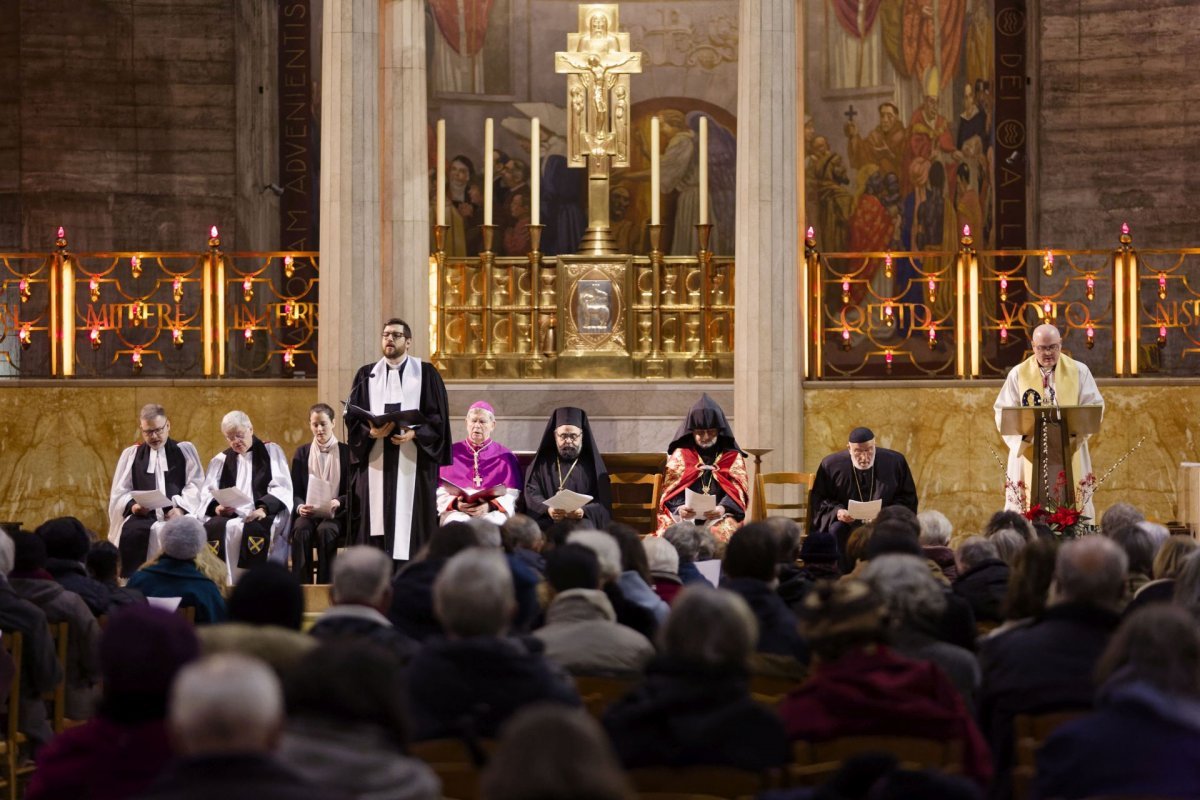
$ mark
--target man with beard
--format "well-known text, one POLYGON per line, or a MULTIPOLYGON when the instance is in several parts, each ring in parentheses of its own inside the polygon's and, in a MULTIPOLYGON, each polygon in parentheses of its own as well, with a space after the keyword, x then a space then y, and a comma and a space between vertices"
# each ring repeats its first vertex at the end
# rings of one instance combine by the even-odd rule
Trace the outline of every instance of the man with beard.
POLYGON ((440 466, 451 464, 451 439, 446 388, 436 368, 410 354, 412 335, 408 323, 393 317, 384 324, 381 339, 382 359, 358 369, 349 397, 349 404, 368 412, 374 417, 398 411, 418 411, 424 420, 418 424, 401 428, 392 420, 377 428, 364 416, 348 413, 346 417, 353 465, 357 471, 354 495, 359 525, 356 543, 377 546, 397 562, 409 561, 438 527, 435 496, 440 466))
POLYGON ((692 408, 669 445, 661 503, 658 514, 658 535, 675 523, 690 521, 708 528, 719 541, 727 541, 741 525, 745 517, 749 493, 745 455, 738 446, 721 407, 705 393, 692 408), (688 490, 696 494, 713 496, 714 509, 701 512, 690 507, 687 502, 688 490))
POLYGON ((544 529, 563 519, 579 520, 587 519, 591 527, 603 530, 611 520, 611 491, 609 477, 584 411, 574 407, 560 407, 553 412, 526 477, 524 495, 526 513, 544 529), (592 500, 581 508, 569 511, 549 507, 547 501, 563 490, 591 496, 592 500))
POLYGON ((123 577, 129 577, 146 561, 155 558, 162 547, 157 539, 164 521, 198 511, 204 473, 197 451, 191 442, 178 442, 170 438, 170 423, 161 404, 147 404, 140 410, 139 421, 142 441, 125 449, 114 473, 109 504, 109 540, 119 548, 123 577), (144 507, 134 499, 134 492, 157 490, 171 501, 170 505, 159 508, 144 507))
POLYGON ((897 451, 876 447, 874 432, 864 427, 857 427, 850 432, 848 448, 825 457, 819 466, 814 478, 809 500, 810 532, 830 531, 837 537, 839 552, 844 557, 848 538, 856 520, 847 510, 851 500, 866 502, 879 499, 883 507, 901 505, 917 512, 918 499, 912 474, 904 456, 897 451))

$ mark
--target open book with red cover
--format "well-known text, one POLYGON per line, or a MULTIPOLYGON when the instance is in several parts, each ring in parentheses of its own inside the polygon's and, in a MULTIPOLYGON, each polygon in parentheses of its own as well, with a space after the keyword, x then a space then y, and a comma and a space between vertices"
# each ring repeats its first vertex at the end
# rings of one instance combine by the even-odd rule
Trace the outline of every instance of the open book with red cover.
POLYGON ((463 488, 445 479, 440 479, 440 486, 450 495, 459 498, 459 504, 465 506, 472 506, 487 502, 503 496, 508 492, 507 487, 501 484, 486 488, 474 489, 463 488))

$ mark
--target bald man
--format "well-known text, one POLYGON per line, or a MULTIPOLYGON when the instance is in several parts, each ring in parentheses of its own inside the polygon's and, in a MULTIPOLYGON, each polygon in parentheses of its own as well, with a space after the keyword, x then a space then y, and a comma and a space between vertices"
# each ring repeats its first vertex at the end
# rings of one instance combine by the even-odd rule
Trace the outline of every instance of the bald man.
MULTIPOLYGON (((996 424, 1000 428, 1002 408, 1023 405, 1098 405, 1103 409, 1104 402, 1088 366, 1063 354, 1061 333, 1053 325, 1043 324, 1034 329, 1031 339, 1033 354, 1011 370, 994 404, 996 424)), ((1032 437, 1003 436, 1009 448, 1007 471, 1006 508, 1020 511, 1042 500, 1036 483, 1040 482, 1040 476, 1033 476, 1032 437)), ((1091 501, 1091 489, 1081 491, 1080 482, 1094 476, 1086 436, 1073 438, 1070 448, 1073 452, 1071 466, 1076 497, 1084 500, 1083 515, 1095 520, 1095 513, 1091 501)), ((1055 488, 1055 479, 1063 467, 1051 465, 1048 477, 1052 493, 1055 488)))

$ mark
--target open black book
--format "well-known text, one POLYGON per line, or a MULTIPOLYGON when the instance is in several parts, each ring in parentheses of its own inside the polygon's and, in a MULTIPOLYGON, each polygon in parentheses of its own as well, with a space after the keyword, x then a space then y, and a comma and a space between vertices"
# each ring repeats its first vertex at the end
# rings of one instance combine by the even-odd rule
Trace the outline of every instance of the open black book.
POLYGON ((440 486, 450 495, 459 498, 462 505, 472 506, 504 496, 507 492, 507 487, 501 484, 487 488, 475 489, 469 489, 461 487, 445 479, 439 479, 440 486))
POLYGON ((347 420, 358 420, 366 423, 376 428, 381 428, 389 422, 394 422, 397 428, 415 428, 421 425, 428 424, 428 421, 420 411, 415 409, 386 412, 375 416, 369 411, 353 404, 346 404, 344 415, 347 420))

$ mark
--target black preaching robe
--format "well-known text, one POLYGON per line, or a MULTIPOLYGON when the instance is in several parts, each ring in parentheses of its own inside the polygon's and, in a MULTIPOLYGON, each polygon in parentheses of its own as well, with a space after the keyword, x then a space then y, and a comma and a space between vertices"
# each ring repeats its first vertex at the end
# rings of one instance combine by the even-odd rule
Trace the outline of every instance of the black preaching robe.
MULTIPOLYGON (((597 477, 595 468, 586 454, 581 456, 573 470, 566 476, 572 462, 560 463, 562 474, 567 477, 562 488, 595 498, 583 507, 584 518, 592 527, 603 530, 611 521, 611 492, 609 475, 605 473, 597 477)), ((525 513, 536 521, 541 528, 545 529, 554 523, 544 502, 559 491, 558 471, 555 458, 532 463, 526 479, 524 493, 525 513)))
POLYGON ((809 499, 809 531, 830 531, 838 521, 836 511, 848 508, 848 500, 867 501, 881 498, 883 506, 902 505, 917 513, 918 498, 912 474, 904 456, 898 451, 877 447, 875 461, 870 470, 856 470, 847 449, 824 457, 815 475, 809 499))
MULTIPOLYGON (((432 363, 410 359, 403 362, 406 369, 417 363, 422 367, 421 390, 418 409, 429 422, 415 428, 417 456, 410 539, 410 558, 415 556, 439 525, 436 503, 436 494, 440 466, 450 464, 452 440, 449 425, 448 398, 442 378, 432 363)), ((392 444, 389 436, 381 440, 384 451, 383 484, 384 494, 383 515, 385 528, 383 536, 371 536, 369 482, 367 469, 374 440, 370 438, 368 424, 364 421, 347 419, 347 436, 354 473, 353 514, 356 521, 355 543, 377 546, 392 558, 395 541, 394 528, 398 465, 401 447, 392 444)), ((370 410, 370 377, 379 363, 366 364, 356 373, 348 403, 370 410)), ((399 404, 387 404, 386 411, 397 410, 399 404)))

